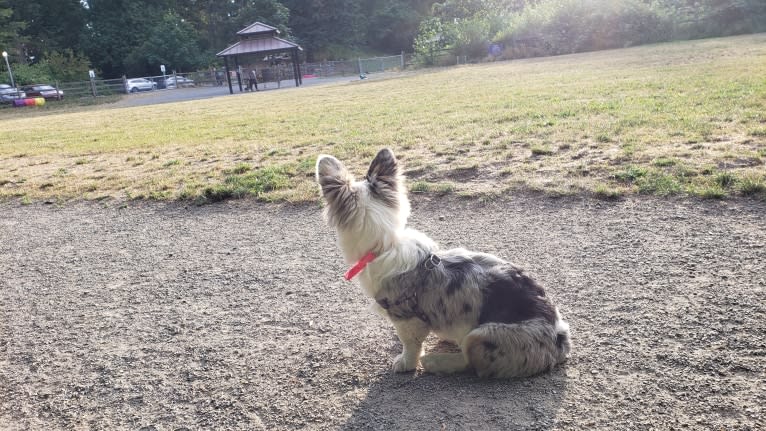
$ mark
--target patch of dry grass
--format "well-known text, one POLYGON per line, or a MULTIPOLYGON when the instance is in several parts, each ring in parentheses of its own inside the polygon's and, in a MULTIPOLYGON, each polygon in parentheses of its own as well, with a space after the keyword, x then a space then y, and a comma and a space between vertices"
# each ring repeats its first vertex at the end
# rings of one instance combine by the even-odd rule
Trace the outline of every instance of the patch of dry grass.
POLYGON ((390 146, 401 158, 416 190, 478 194, 525 188, 560 194, 589 193, 610 198, 631 193, 671 194, 684 193, 706 197, 721 197, 739 194, 764 195, 766 143, 766 34, 665 44, 610 51, 429 70, 390 79, 369 80, 135 108, 93 109, 28 117, 0 112, 0 197, 24 197, 28 199, 114 198, 201 199, 216 191, 238 197, 233 187, 256 183, 239 177, 278 170, 285 180, 247 194, 263 199, 308 200, 317 198, 312 176, 314 158, 319 153, 330 153, 346 161, 360 174, 379 147, 390 146), (235 173, 232 169, 245 163, 252 172, 235 173), (733 178, 722 185, 714 180, 723 173, 733 178))

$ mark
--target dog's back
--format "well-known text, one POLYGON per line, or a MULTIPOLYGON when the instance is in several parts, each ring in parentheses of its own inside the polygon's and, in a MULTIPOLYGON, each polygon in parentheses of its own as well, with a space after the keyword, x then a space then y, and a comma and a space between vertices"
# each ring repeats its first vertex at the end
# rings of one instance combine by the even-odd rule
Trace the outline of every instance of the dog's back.
POLYGON ((542 287, 517 267, 492 255, 472 252, 462 249, 442 251, 421 251, 419 264, 413 269, 382 281, 376 300, 393 320, 419 319, 427 323, 432 331, 459 344, 466 360, 480 376, 495 377, 527 376, 543 372, 564 361, 570 349, 569 330, 542 287))

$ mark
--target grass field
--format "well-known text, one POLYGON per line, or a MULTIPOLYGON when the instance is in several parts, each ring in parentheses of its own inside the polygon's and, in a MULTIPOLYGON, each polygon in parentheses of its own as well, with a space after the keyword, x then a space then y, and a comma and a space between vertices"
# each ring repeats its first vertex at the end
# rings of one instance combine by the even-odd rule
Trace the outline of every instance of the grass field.
POLYGON ((368 80, 145 107, 109 109, 108 105, 80 108, 77 112, 16 110, 0 110, 0 198, 20 201, 125 198, 214 200, 251 194, 265 200, 312 200, 318 198, 312 175, 317 153, 330 153, 347 162, 361 176, 378 148, 389 146, 403 159, 412 192, 494 195, 528 189, 557 194, 587 193, 609 198, 635 193, 662 195, 687 194, 709 198, 736 196, 766 197, 766 34, 747 36, 674 43, 582 54, 419 71, 393 78, 368 80))

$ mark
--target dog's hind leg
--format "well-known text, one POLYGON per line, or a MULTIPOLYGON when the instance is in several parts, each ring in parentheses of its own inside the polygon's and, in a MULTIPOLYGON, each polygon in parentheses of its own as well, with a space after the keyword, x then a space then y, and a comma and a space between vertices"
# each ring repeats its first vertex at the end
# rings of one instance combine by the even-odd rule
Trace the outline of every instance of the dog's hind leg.
POLYGON ((410 371, 415 369, 422 354, 422 344, 430 331, 428 325, 420 319, 414 318, 403 320, 392 320, 398 336, 403 346, 403 351, 394 360, 392 368, 396 372, 403 372, 410 371))
POLYGON ((469 364, 468 360, 463 353, 431 353, 424 355, 421 359, 421 364, 426 372, 437 374, 450 374, 462 372, 467 369, 469 364))
POLYGON ((533 319, 525 322, 508 324, 500 323, 487 323, 480 326, 469 333, 462 344, 469 363, 480 377, 496 377, 501 378, 530 376, 549 370, 565 359, 566 352, 562 351, 561 337, 555 326, 542 319, 533 319))

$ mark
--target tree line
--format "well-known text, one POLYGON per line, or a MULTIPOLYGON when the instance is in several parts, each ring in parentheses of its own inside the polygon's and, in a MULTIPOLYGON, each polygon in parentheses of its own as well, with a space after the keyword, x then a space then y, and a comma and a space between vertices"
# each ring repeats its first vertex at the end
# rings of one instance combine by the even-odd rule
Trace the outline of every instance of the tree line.
POLYGON ((0 0, 0 44, 18 66, 20 74, 51 74, 53 67, 32 66, 53 62, 58 69, 54 74, 56 78, 65 80, 76 75, 82 80, 83 67, 96 69, 103 77, 158 75, 160 63, 178 71, 188 71, 220 64, 215 54, 236 41, 236 32, 255 21, 260 21, 278 28, 283 38, 295 41, 303 46, 305 60, 316 61, 349 58, 361 53, 397 53, 403 50, 410 51, 422 18, 430 13, 433 0, 103 0, 0 0), (62 62, 68 64, 71 73, 61 71, 62 62))
POLYGON ((160 63, 180 72, 221 65, 214 54, 236 41, 236 31, 258 20, 278 28, 282 37, 302 44, 306 61, 334 60, 366 55, 416 51, 418 60, 426 64, 438 63, 438 54, 478 59, 491 55, 506 58, 557 54, 627 46, 661 41, 766 31, 766 1, 754 0, 225 0, 0 0, 0 49, 7 51, 20 81, 81 80, 91 68, 104 77, 158 75, 160 63))

